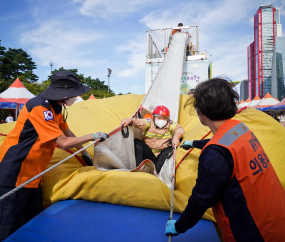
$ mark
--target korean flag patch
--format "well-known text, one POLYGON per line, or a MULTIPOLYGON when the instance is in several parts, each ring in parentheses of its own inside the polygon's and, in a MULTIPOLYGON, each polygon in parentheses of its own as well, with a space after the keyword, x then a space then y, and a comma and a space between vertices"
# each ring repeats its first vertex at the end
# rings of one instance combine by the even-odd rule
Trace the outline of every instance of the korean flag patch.
POLYGON ((45 111, 43 112, 45 120, 46 121, 53 120, 53 113, 50 111, 45 111))

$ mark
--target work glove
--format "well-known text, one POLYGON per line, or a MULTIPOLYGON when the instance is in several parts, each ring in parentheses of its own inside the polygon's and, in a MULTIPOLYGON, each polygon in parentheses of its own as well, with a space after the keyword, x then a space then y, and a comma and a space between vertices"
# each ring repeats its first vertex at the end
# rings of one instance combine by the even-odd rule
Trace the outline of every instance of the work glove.
POLYGON ((100 143, 101 142, 107 139, 108 138, 109 138, 108 134, 101 132, 96 132, 98 133, 93 133, 94 139, 94 140, 99 139, 100 139, 100 143))
POLYGON ((85 153, 84 154, 83 152, 82 157, 84 161, 87 166, 93 166, 93 163, 91 158, 89 154, 88 153, 88 152, 85 153))
POLYGON ((176 231, 175 226, 176 220, 168 220, 166 224, 165 235, 168 236, 177 236, 179 233, 176 231))
POLYGON ((193 145, 193 140, 189 141, 185 141, 182 145, 179 146, 182 148, 186 150, 188 150, 192 148, 194 148, 193 145))

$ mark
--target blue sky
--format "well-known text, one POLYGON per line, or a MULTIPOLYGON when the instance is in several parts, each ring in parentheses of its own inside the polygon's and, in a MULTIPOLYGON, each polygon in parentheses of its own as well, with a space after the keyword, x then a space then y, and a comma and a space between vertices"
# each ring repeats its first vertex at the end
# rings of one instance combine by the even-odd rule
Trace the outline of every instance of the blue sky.
POLYGON ((281 1, 237 0, 189 1, 135 0, 130 1, 116 0, 0 0, 0 39, 4 47, 21 48, 27 51, 37 65, 35 72, 39 77, 39 81, 46 80, 50 72, 50 61, 54 63, 53 68, 77 68, 80 73, 107 82, 107 68, 113 69, 111 77, 111 89, 117 93, 121 92, 144 93, 146 44, 146 30, 169 27, 175 27, 180 21, 185 25, 198 25, 200 34, 200 51, 205 50, 212 56, 213 68, 213 77, 224 73, 236 82, 247 78, 246 48, 253 40, 253 23, 252 18, 260 5, 270 4, 281 9, 281 22, 283 26, 283 36, 285 36, 285 0, 281 1))

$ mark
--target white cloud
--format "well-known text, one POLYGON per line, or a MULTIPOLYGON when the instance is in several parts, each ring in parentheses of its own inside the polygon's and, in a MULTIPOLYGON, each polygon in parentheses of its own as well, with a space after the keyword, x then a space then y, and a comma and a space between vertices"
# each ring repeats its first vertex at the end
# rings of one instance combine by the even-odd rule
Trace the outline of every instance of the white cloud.
MULTIPOLYGON (((39 65, 48 66, 51 61, 54 63, 55 67, 75 68, 82 67, 89 67, 99 63, 92 58, 89 58, 93 51, 89 48, 96 41, 103 36, 100 32, 100 36, 89 31, 81 30, 66 22, 56 21, 42 23, 39 28, 28 31, 23 33, 20 39, 21 43, 26 46, 33 57, 39 65)), ((102 59, 100 63, 104 62, 102 59)))
POLYGON ((118 76, 123 77, 132 77, 136 76, 140 72, 144 71, 145 67, 146 49, 146 40, 145 35, 140 35, 135 39, 130 41, 125 45, 120 45, 117 50, 122 52, 127 51, 131 52, 131 54, 129 55, 127 63, 132 67, 124 69, 118 73, 118 76))
POLYGON ((276 6, 273 7, 280 8, 280 15, 283 16, 285 15, 285 1, 283 0, 282 0, 280 4, 279 2, 276 6))
POLYGON ((249 21, 249 25, 252 26, 254 26, 254 18, 252 17, 249 21))
MULTIPOLYGON (((268 1, 266 3, 262 0, 252 2, 245 0, 217 0, 213 2, 203 1, 179 2, 172 6, 166 5, 147 14, 141 18, 140 23, 144 25, 149 29, 157 29, 176 26, 180 22, 187 24, 193 25, 197 24, 199 26, 200 50, 201 51, 206 49, 212 56, 213 64, 213 75, 216 76, 224 73, 234 80, 241 80, 247 78, 247 47, 253 40, 253 31, 252 27, 248 28, 247 33, 241 26, 246 24, 250 16, 249 25, 253 26, 253 16, 261 4, 274 4, 278 2, 277 0, 268 1)), ((144 63, 146 52, 146 41, 144 36, 142 39, 137 38, 132 40, 126 45, 118 47, 120 51, 131 51, 128 60, 128 64, 132 67, 122 70, 118 75, 122 77, 130 77, 135 76, 143 71, 145 67, 144 63)), ((282 2, 281 10, 284 8, 282 2)))
POLYGON ((201 27, 202 26, 208 29, 216 28, 218 26, 225 26, 232 25, 240 21, 247 13, 249 4, 247 0, 243 0, 237 1, 233 0, 221 1, 220 0, 212 3, 206 2, 205 1, 182 3, 178 4, 174 7, 163 11, 155 11, 148 14, 141 19, 141 22, 145 24, 149 28, 153 29, 160 28, 177 26, 179 22, 189 23, 192 25, 196 24, 201 27))
POLYGON ((247 47, 249 44, 252 36, 247 36, 236 39, 231 40, 233 41, 221 41, 222 48, 217 48, 212 51, 213 67, 213 77, 218 75, 224 74, 234 81, 240 81, 243 79, 247 79, 247 47))
MULTIPOLYGON (((254 15, 260 5, 265 4, 264 1, 230 0, 217 0, 212 2, 200 1, 184 3, 178 3, 175 7, 160 11, 154 11, 144 16, 140 21, 150 29, 154 29, 177 26, 177 23, 181 22, 185 25, 193 25, 197 24, 199 28, 200 51, 206 50, 212 55, 213 65, 213 76, 224 74, 235 80, 239 80, 247 78, 247 47, 253 40, 253 28, 246 30, 242 27, 247 23, 248 19, 254 15)), ((272 4, 278 2, 274 0, 269 2, 272 4)), ((251 25, 253 19, 249 21, 251 25)))
MULTIPOLYGON (((114 18, 127 16, 128 14, 136 12, 150 5, 156 4, 151 0, 134 0, 130 1, 122 0, 76 0, 73 2, 79 2, 81 5, 79 9, 80 13, 87 16, 96 18, 100 17, 109 20, 114 18)), ((156 3, 157 5, 157 0, 156 3)))
POLYGON ((134 85, 130 87, 132 87, 132 89, 136 89, 134 90, 139 89, 145 88, 143 87, 145 86, 134 85))

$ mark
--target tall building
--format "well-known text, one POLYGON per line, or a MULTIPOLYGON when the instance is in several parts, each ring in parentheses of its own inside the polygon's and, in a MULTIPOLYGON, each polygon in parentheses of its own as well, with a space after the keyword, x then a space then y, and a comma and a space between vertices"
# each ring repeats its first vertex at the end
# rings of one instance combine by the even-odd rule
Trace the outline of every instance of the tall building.
POLYGON ((256 95, 255 94, 255 87, 254 82, 255 78, 254 65, 254 42, 247 47, 247 55, 248 73, 248 99, 249 97, 252 101, 256 95))
POLYGON ((284 81, 285 81, 284 77, 285 71, 285 37, 276 37, 275 41, 273 58, 272 71, 271 93, 273 97, 277 97, 280 101, 285 97, 285 85, 284 81))
POLYGON ((261 5, 254 17, 254 41, 248 48, 248 81, 249 79, 248 88, 248 92, 251 99, 257 96, 261 97, 265 96, 267 92, 271 93, 271 86, 272 66, 274 47, 276 36, 282 36, 282 26, 280 23, 280 10, 271 6, 273 5, 261 5))
POLYGON ((275 39, 276 34, 277 35, 277 24, 280 24, 280 20, 276 23, 276 8, 273 8, 271 4, 266 6, 261 6, 257 12, 254 17, 254 31, 255 53, 254 51, 255 59, 255 94, 262 98, 267 92, 271 93, 271 74, 273 55, 273 50, 275 39))
POLYGON ((242 100, 246 101, 244 100, 247 100, 248 96, 248 80, 242 80, 240 84, 240 101, 242 100))

